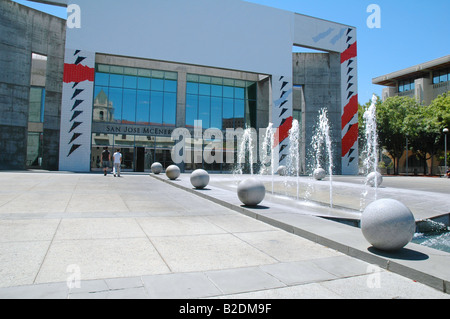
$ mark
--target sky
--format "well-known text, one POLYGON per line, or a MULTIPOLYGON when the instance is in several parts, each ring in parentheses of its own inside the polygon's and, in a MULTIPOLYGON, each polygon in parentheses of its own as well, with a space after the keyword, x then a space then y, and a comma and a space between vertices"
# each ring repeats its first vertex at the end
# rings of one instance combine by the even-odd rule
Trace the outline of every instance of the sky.
MULTIPOLYGON (((307 15, 352 26, 357 28, 358 46, 358 73, 359 103, 364 104, 369 101, 374 93, 381 96, 382 86, 372 84, 373 78, 445 56, 450 54, 450 0, 314 0, 246 0, 246 1, 307 15), (370 4, 377 4, 380 10, 380 27, 369 28, 367 21, 374 12, 366 12, 370 4)), ((23 0, 15 0, 17 2, 63 18, 67 17, 66 9, 62 8, 39 4, 23 0)), ((295 52, 302 51, 296 47, 295 52)))

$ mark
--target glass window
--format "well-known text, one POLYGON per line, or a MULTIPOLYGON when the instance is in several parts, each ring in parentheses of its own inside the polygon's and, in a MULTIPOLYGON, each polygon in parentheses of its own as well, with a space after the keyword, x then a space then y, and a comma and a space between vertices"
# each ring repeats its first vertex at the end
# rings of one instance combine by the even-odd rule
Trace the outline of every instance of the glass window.
POLYGON ((95 76, 95 84, 98 85, 105 86, 109 86, 109 74, 103 73, 99 73, 97 72, 95 76))
POLYGON ((163 79, 164 77, 164 71, 160 71, 154 70, 152 72, 152 77, 154 78, 163 79))
POLYGON ((141 125, 145 125, 149 123, 150 113, 150 91, 138 90, 137 93, 137 98, 136 119, 136 123, 141 125))
POLYGON ((110 84, 108 84, 112 87, 123 87, 123 76, 121 75, 114 74, 110 74, 110 84))
POLYGON ((110 66, 110 73, 112 73, 122 75, 124 74, 124 68, 120 66, 110 66))
POLYGON ((187 94, 186 101, 186 126, 190 126, 192 127, 194 126, 194 122, 198 117, 198 112, 197 114, 198 108, 198 96, 196 95, 187 94))
POLYGON ((244 99, 245 97, 245 92, 244 88, 235 88, 234 97, 236 99, 244 99))
POLYGON ((216 97, 212 97, 211 100, 211 127, 213 128, 222 129, 222 98, 216 97))
POLYGON ((93 121, 110 121, 110 112, 112 112, 112 105, 109 99, 108 100, 109 92, 108 87, 99 86, 95 86, 94 93, 94 100, 93 121))
POLYGON ((230 128, 234 128, 234 120, 233 122, 234 114, 234 103, 233 99, 228 98, 224 98, 223 101, 223 129, 230 128))
POLYGON ((164 89, 164 80, 160 79, 156 79, 154 77, 151 81, 151 90, 156 91, 163 91, 164 89))
POLYGON ((150 87, 151 81, 151 79, 146 77, 138 77, 137 82, 137 88, 141 90, 150 90, 151 86, 150 87))
POLYGON ((223 96, 227 98, 234 98, 234 91, 233 87, 225 86, 223 88, 223 96))
POLYGON ((446 82, 448 81, 447 75, 448 77, 447 73, 441 72, 439 81, 441 82, 439 83, 446 82))
POLYGON ((122 111, 123 93, 123 89, 110 87, 109 90, 109 100, 111 101, 112 107, 112 116, 111 121, 115 122, 120 123, 122 119, 122 111))
POLYGON ((168 92, 164 93, 164 109, 163 116, 164 114, 163 123, 165 125, 175 126, 176 122, 176 93, 166 93, 168 92))
POLYGON ((168 80, 173 80, 177 81, 178 77, 178 73, 174 72, 165 72, 165 79, 168 80))
POLYGON ((196 83, 188 82, 187 85, 187 94, 198 94, 198 91, 199 87, 198 83, 196 83))
POLYGON ((164 91, 167 92, 177 92, 177 81, 171 80, 165 80, 164 83, 164 91))
POLYGON ((163 92, 153 91, 151 91, 151 99, 150 116, 150 120, 151 124, 162 124, 163 122, 163 92))
POLYGON ((45 94, 45 90, 44 88, 36 87, 31 87, 30 89, 29 106, 29 110, 28 114, 29 114, 28 122, 32 122, 43 123, 44 121, 44 116, 45 94))
POLYGON ((138 76, 143 77, 145 77, 150 78, 151 76, 151 70, 147 69, 138 69, 138 76))
POLYGON ((122 123, 131 124, 135 124, 136 120, 136 90, 126 89, 124 89, 123 100, 122 121, 122 123))
POLYGON ((203 128, 209 128, 210 126, 210 107, 211 101, 209 96, 199 96, 199 120, 202 120, 202 124, 203 128))
POLYGON ((440 75, 439 71, 434 71, 433 74, 433 84, 438 84, 440 79, 440 75))
POLYGON ((245 104, 244 100, 235 100, 234 103, 235 108, 234 115, 236 119, 242 119, 244 118, 245 110, 245 104))
POLYGON ((200 84, 199 87, 199 94, 201 95, 205 95, 210 96, 211 94, 211 85, 207 84, 200 84))
POLYGON ((124 76, 124 88, 132 89, 136 89, 137 87, 137 77, 133 76, 124 76))
POLYGON ((211 88, 211 95, 214 96, 218 97, 222 97, 223 93, 222 94, 222 89, 223 87, 219 85, 212 85, 211 88))

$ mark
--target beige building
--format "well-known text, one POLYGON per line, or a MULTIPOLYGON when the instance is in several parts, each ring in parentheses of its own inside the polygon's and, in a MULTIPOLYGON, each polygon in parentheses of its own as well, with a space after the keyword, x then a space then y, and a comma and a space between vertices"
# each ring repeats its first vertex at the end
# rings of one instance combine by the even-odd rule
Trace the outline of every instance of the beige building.
MULTIPOLYGON (((382 91, 382 99, 384 102, 387 98, 397 96, 405 96, 414 98, 420 103, 428 105, 437 97, 442 94, 450 91, 450 54, 443 57, 427 62, 388 74, 374 78, 371 83, 375 84, 385 86, 382 91)), ((411 151, 409 151, 407 163, 406 158, 406 152, 399 161, 399 173, 417 174, 423 173, 424 163, 420 163, 415 157, 411 151)), ((433 174, 443 174, 444 167, 439 166, 439 160, 434 159, 433 174)), ((432 160, 428 160, 427 165, 429 171, 432 160)), ((407 141, 405 137, 405 151, 407 141)))
POLYGON ((438 96, 446 92, 450 91, 450 54, 443 57, 385 75, 374 78, 371 83, 384 86, 382 93, 382 100, 385 101, 388 97, 401 96, 415 97, 421 103, 427 105, 438 96))

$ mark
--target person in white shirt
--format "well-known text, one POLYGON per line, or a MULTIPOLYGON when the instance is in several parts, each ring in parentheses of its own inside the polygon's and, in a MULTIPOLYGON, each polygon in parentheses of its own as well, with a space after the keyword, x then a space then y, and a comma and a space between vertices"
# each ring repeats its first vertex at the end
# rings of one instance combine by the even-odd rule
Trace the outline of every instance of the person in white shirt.
POLYGON ((113 171, 114 177, 116 177, 116 173, 119 178, 120 176, 121 165, 122 159, 122 154, 120 153, 120 149, 117 149, 115 153, 113 155, 113 171))

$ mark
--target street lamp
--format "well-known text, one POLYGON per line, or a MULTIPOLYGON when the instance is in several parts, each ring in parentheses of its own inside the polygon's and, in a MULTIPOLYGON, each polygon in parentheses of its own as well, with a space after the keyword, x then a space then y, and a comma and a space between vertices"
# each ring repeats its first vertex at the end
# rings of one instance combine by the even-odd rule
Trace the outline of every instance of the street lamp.
POLYGON ((447 135, 449 131, 449 129, 448 128, 444 128, 443 131, 445 138, 445 142, 444 140, 445 145, 444 158, 445 163, 444 170, 445 174, 447 174, 447 135))

